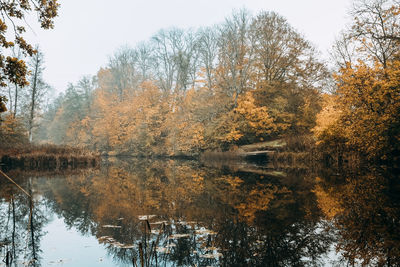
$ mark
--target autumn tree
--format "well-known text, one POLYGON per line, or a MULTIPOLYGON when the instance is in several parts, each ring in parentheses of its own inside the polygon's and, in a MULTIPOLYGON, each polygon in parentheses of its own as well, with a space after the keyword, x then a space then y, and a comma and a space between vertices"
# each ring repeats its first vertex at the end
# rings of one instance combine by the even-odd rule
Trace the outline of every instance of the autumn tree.
POLYGON ((398 59, 399 51, 399 9, 398 2, 386 0, 373 0, 369 1, 357 1, 351 13, 355 17, 351 28, 347 33, 346 40, 335 47, 336 55, 343 55, 338 57, 341 67, 335 77, 337 89, 334 97, 337 102, 335 109, 330 109, 337 114, 327 112, 330 104, 323 109, 318 122, 317 133, 319 130, 319 142, 327 144, 334 140, 336 141, 335 146, 339 152, 345 149, 354 151, 370 159, 377 159, 392 160, 397 158, 400 150, 397 144, 399 139, 399 94, 399 76, 398 69, 400 64, 398 59), (352 46, 360 53, 354 58, 345 55, 346 47, 352 46), (329 126, 324 122, 331 121, 329 126), (329 118, 335 118, 334 122, 329 118))
POLYGON ((0 126, 0 148, 4 148, 15 147, 15 144, 24 144, 28 143, 28 140, 25 133, 26 131, 24 127, 23 123, 20 118, 16 118, 11 114, 5 114, 5 115, 2 119, 0 126))
MULTIPOLYGON (((326 74, 325 66, 318 59, 318 54, 314 47, 290 26, 285 19, 274 13, 263 12, 254 18, 244 9, 235 12, 221 24, 196 31, 173 28, 160 30, 148 41, 133 48, 125 47, 117 51, 110 59, 106 68, 100 70, 97 76, 97 86, 91 93, 85 109, 74 105, 83 100, 67 101, 55 113, 66 123, 61 127, 49 127, 55 131, 67 128, 68 134, 57 140, 82 144, 117 153, 133 153, 177 155, 183 153, 194 155, 206 149, 228 149, 233 146, 266 140, 290 134, 306 133, 314 126, 316 114, 320 108, 319 98, 326 74)), ((88 98, 81 93, 77 93, 84 99, 88 98)), ((67 95, 72 96, 72 92, 67 90, 67 95)))
POLYGON ((319 143, 324 144, 325 148, 340 155, 346 150, 351 150, 371 159, 377 159, 392 160, 399 155, 400 148, 397 144, 400 137, 400 123, 399 119, 400 101, 399 97, 400 75, 398 70, 400 66, 400 61, 387 62, 386 68, 381 64, 377 62, 371 67, 363 63, 351 67, 349 66, 336 75, 337 88, 336 95, 330 96, 324 105, 322 112, 318 114, 317 125, 315 129, 319 143))
POLYGON ((261 12, 254 20, 251 26, 252 37, 254 35, 254 76, 253 78, 256 89, 255 95, 256 103, 261 106, 265 105, 269 110, 269 114, 273 118, 278 130, 280 134, 284 133, 289 134, 306 132, 313 127, 316 115, 319 110, 319 93, 324 85, 327 75, 327 71, 324 65, 318 58, 318 53, 314 47, 297 32, 288 23, 284 18, 273 12, 261 12))
POLYGON ((240 144, 238 145, 262 141, 272 133, 277 128, 268 112, 268 108, 265 106, 257 106, 254 97, 253 92, 248 92, 239 96, 237 107, 230 112, 223 115, 219 118, 220 122, 213 130, 213 138, 217 139, 219 143, 225 145, 240 144))
POLYGON ((376 63, 374 67, 369 67, 362 63, 354 69, 350 68, 342 70, 341 74, 337 76, 339 86, 338 91, 343 112, 340 125, 345 133, 347 138, 347 144, 361 152, 366 154, 369 158, 375 158, 390 159, 393 157, 398 156, 400 149, 398 140, 400 139, 400 123, 399 119, 400 103, 399 91, 400 83, 399 61, 395 61, 386 63, 386 69, 382 64, 376 63))

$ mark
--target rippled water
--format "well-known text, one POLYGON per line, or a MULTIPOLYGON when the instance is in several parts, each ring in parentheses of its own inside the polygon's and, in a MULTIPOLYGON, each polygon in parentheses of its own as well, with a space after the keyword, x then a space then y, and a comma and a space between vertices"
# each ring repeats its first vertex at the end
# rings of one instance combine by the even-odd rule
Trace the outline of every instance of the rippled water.
POLYGON ((97 169, 44 173, 10 170, 6 172, 32 195, 32 200, 20 190, 4 179, 0 180, 0 266, 6 266, 7 259, 14 266, 136 266, 189 266, 345 266, 349 265, 396 266, 400 264, 400 184, 398 173, 390 169, 336 170, 327 168, 285 167, 280 169, 247 163, 219 165, 215 164, 202 164, 192 161, 154 160, 128 160, 110 162, 97 169))

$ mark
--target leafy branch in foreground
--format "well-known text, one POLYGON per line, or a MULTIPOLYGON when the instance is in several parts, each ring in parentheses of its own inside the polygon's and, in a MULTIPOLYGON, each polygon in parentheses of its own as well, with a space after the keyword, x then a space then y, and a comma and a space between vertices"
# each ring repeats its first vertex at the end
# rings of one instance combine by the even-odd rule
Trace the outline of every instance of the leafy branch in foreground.
POLYGON ((6 86, 6 81, 8 81, 22 87, 28 84, 26 77, 28 74, 27 67, 24 61, 18 58, 4 55, 4 52, 12 48, 17 47, 19 48, 24 56, 31 56, 37 52, 24 38, 23 35, 26 31, 25 27, 26 23, 25 18, 32 13, 37 15, 37 19, 42 29, 50 29, 54 27, 54 19, 57 15, 59 5, 57 0, 30 0, 4 1, 4 0, 0 2, 0 57, 0 86, 6 86), (14 36, 14 40, 10 40, 6 37, 11 35, 14 36))

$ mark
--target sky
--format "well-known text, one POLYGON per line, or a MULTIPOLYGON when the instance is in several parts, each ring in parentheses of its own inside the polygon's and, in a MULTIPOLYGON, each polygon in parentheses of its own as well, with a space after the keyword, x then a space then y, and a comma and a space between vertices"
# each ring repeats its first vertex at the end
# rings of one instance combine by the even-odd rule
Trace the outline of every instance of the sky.
POLYGON ((109 57, 119 48, 123 46, 133 46, 142 41, 146 41, 160 29, 172 27, 187 28, 197 28, 203 26, 209 26, 220 23, 236 9, 245 8, 255 15, 261 11, 274 11, 286 18, 290 24, 308 40, 312 42, 326 59, 334 39, 350 20, 347 14, 353 0, 219 0, 84 0, 59 0, 61 5, 58 16, 55 20, 55 28, 51 30, 42 30, 37 23, 29 22, 30 28, 25 36, 31 43, 39 45, 45 57, 45 66, 44 79, 59 92, 65 91, 69 83, 76 83, 83 75, 95 75, 100 68, 106 66, 109 57))

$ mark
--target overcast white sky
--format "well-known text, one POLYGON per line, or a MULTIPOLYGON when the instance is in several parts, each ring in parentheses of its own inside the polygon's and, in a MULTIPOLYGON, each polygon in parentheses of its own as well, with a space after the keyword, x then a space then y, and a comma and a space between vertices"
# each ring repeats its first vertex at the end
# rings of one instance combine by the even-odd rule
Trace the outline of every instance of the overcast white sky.
POLYGON ((50 84, 59 92, 65 90, 69 81, 74 83, 84 75, 95 75, 99 68, 106 65, 108 57, 113 54, 115 50, 124 45, 134 46, 138 42, 147 40, 160 29, 173 26, 185 28, 213 25, 222 22, 224 18, 230 15, 233 9, 248 8, 254 15, 262 10, 274 11, 285 17, 289 23, 315 45, 325 56, 335 37, 345 26, 349 21, 347 14, 348 9, 353 0, 210 0, 79 0, 60 0, 61 5, 59 15, 55 22, 55 29, 45 31, 40 29, 33 22, 34 35, 31 31, 26 37, 33 43, 38 43, 45 55, 46 67, 44 78, 50 84))

